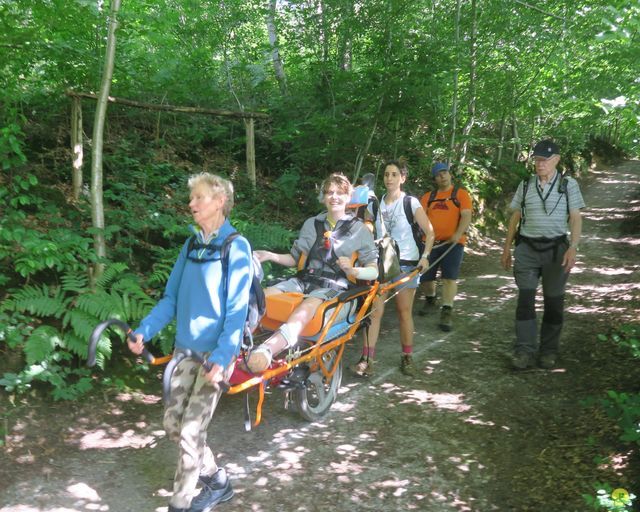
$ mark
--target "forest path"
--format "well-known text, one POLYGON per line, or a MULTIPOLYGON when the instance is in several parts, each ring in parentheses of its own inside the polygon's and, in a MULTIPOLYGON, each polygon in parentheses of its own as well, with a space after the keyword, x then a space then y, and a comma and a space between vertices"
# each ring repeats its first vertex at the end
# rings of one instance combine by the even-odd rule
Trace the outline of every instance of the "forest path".
MULTIPOLYGON (((602 454, 602 446, 589 444, 589 436, 599 437, 603 418, 578 403, 589 396, 601 396, 606 389, 624 389, 633 377, 634 361, 621 361, 595 337, 623 321, 637 320, 640 295, 640 161, 594 170, 582 187, 587 205, 579 263, 569 280, 566 321, 559 367, 553 371, 512 372, 509 366, 516 292, 512 276, 499 267, 500 243, 485 240, 466 254, 452 333, 438 331, 436 317, 416 317, 415 355, 420 374, 413 380, 400 374, 397 322, 392 303, 387 309, 379 346, 377 372, 371 380, 354 379, 346 370, 338 401, 324 421, 310 424, 282 409, 281 392, 273 391, 265 401, 263 424, 248 434, 242 430, 242 399, 230 395, 223 399, 209 431, 210 444, 233 479, 236 497, 215 510, 263 512, 300 511, 505 511, 586 510, 581 494, 593 494, 592 483, 604 480, 638 494, 639 464, 635 460, 627 470, 616 470, 613 465, 597 468, 592 458, 602 454)), ((0 512, 165 511, 177 454, 174 446, 163 437, 159 396, 140 393, 121 393, 83 404, 51 404, 21 409, 11 419, 7 446, 0 455, 0 512)), ((351 366, 359 357, 359 342, 349 343, 344 363, 351 366)))

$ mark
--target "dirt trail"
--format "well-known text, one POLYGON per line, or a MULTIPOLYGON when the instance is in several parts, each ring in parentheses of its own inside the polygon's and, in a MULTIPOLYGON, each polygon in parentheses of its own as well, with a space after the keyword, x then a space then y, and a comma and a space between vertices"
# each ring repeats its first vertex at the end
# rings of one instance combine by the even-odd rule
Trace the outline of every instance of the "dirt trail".
MULTIPOLYGON (((387 310, 379 347, 378 372, 370 381, 353 378, 346 372, 338 401, 324 422, 309 424, 282 409, 280 392, 267 396, 263 424, 251 433, 243 433, 240 397, 225 397, 210 429, 210 443, 232 477, 237 497, 215 510, 265 512, 296 511, 492 511, 585 511, 581 493, 592 493, 592 482, 607 481, 639 494, 640 465, 636 459, 623 471, 611 466, 596 467, 593 458, 601 454, 602 446, 589 444, 588 436, 598 436, 604 420, 577 401, 629 383, 633 366, 624 367, 595 337, 621 321, 637 320, 640 297, 640 162, 629 162, 615 168, 594 171, 589 185, 582 184, 586 202, 584 235, 578 267, 571 277, 561 360, 558 370, 514 373, 509 368, 516 291, 511 276, 499 268, 500 246, 487 240, 466 254, 453 332, 445 335, 436 328, 437 319, 416 317, 416 359, 421 371, 414 380, 398 373, 399 345, 393 306, 387 310)), ((162 435, 160 396, 140 392, 100 398, 85 404, 50 404, 23 409, 11 419, 8 447, 0 453, 0 512, 164 511, 169 496, 176 451, 162 435)), ((358 360, 358 345, 352 342, 345 355, 347 365, 358 360)), ((607 438, 614 450, 616 440, 607 438)))

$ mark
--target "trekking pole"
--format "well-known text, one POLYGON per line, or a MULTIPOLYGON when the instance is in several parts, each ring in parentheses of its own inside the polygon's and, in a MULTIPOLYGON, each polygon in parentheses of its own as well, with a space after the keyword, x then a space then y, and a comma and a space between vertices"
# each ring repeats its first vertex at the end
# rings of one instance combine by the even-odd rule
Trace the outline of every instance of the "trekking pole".
MULTIPOLYGON (((457 244, 450 243, 450 247, 445 250, 439 257, 424 270, 421 274, 423 274, 435 267, 453 248, 457 244)), ((391 289, 394 290, 384 301, 385 304, 397 295, 401 290, 401 286, 395 286, 391 289)), ((406 273, 401 277, 395 279, 392 283, 397 282, 401 279, 404 279, 416 271, 417 266, 406 273)), ((371 315, 376 308, 372 307, 370 311, 363 317, 363 320, 371 315)), ((440 247, 448 242, 443 243, 435 247, 440 247)))

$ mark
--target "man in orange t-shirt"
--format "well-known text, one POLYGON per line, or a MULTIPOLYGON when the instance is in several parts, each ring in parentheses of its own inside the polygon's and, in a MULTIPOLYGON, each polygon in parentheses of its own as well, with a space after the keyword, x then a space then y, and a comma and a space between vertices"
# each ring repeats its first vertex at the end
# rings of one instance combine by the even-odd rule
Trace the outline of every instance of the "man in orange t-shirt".
POLYGON ((435 307, 436 299, 436 275, 439 268, 441 270, 442 286, 442 306, 440 316, 439 327, 444 331, 450 331, 452 327, 452 311, 453 303, 457 290, 457 280, 464 253, 464 245, 466 241, 465 233, 471 223, 472 207, 472 200, 467 191, 453 185, 449 164, 438 162, 433 165, 431 170, 437 189, 435 193, 429 192, 425 193, 420 201, 435 231, 435 244, 429 255, 429 266, 441 257, 440 261, 421 276, 421 289, 425 294, 425 304, 419 313, 422 317, 435 307))

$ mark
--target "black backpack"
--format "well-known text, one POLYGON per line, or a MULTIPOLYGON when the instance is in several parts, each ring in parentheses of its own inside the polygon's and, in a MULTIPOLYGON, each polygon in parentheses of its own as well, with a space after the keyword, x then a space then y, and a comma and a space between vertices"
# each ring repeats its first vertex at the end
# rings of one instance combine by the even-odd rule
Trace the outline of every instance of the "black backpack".
POLYGON ((454 185, 449 198, 437 199, 436 198, 438 190, 432 190, 428 199, 427 206, 427 210, 433 202, 443 202, 449 200, 460 210, 460 203, 457 198, 457 194, 460 187, 458 185, 454 185))
MULTIPOLYGON (((243 336, 243 346, 250 347, 254 344, 252 335, 266 311, 266 302, 265 295, 258 277, 254 261, 254 268, 253 276, 251 284, 247 316, 245 322, 243 336)), ((187 255, 194 249, 199 249, 206 248, 208 252, 212 253, 219 249, 223 275, 227 277, 223 280, 223 295, 226 301, 228 289, 228 274, 229 252, 232 241, 241 235, 237 232, 233 232, 225 238, 221 246, 218 246, 211 243, 205 245, 197 242, 195 234, 189 239, 187 255)))
POLYGON ((354 213, 355 217, 359 218, 360 220, 365 221, 365 213, 371 204, 371 206, 373 217, 373 235, 374 239, 377 239, 377 231, 375 227, 375 222, 377 218, 379 207, 379 203, 378 199, 374 196, 369 196, 366 204, 364 204, 355 209, 354 213))
POLYGON ((407 220, 410 225, 412 230, 412 234, 420 255, 424 254, 425 247, 425 243, 423 239, 424 235, 422 230, 414 218, 413 213, 411 206, 411 196, 405 194, 403 201, 404 212, 407 220))

